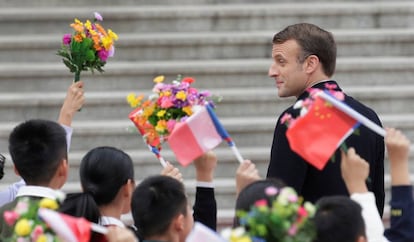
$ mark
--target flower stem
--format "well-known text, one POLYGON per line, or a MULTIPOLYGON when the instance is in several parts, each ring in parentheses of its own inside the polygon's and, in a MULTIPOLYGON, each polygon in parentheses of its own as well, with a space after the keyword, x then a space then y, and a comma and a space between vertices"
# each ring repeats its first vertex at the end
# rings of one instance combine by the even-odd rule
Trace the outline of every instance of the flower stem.
POLYGON ((80 80, 80 71, 76 71, 75 73, 74 82, 76 82, 80 80))

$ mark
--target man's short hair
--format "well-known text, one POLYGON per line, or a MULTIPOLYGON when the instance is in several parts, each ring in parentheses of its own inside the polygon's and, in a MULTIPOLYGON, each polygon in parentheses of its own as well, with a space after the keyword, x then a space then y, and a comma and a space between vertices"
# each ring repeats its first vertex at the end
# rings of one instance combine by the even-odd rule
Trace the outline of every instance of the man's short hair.
POLYGON ((317 229, 317 239, 313 242, 343 242, 356 241, 361 236, 366 237, 364 221, 362 215, 362 208, 358 203, 345 196, 330 196, 326 197, 323 197, 316 203, 317 209, 316 213, 314 217, 314 222, 317 229))
POLYGON ((336 51, 337 53, 336 44, 333 35, 329 32, 315 25, 307 23, 300 23, 298 24, 290 25, 281 31, 275 34, 273 38, 273 44, 280 44, 285 42, 289 40, 296 40, 298 44, 302 50, 298 57, 298 62, 301 63, 310 55, 316 55, 319 59, 322 64, 323 70, 326 76, 330 77, 334 74, 336 65, 336 51))
POLYGON ((66 133, 60 124, 49 120, 33 119, 24 122, 16 126, 12 131, 9 137, 9 151, 15 167, 19 174, 28 185, 35 185, 46 184, 50 182, 62 160, 67 159, 67 150, 66 133))
POLYGON ((137 228, 139 237, 144 239, 156 235, 161 235, 165 233, 173 220, 177 215, 182 214, 188 216, 192 216, 191 214, 187 214, 187 198, 183 184, 179 181, 173 178, 166 176, 157 175, 146 178, 137 186, 133 194, 131 204, 131 209, 135 227, 137 228))

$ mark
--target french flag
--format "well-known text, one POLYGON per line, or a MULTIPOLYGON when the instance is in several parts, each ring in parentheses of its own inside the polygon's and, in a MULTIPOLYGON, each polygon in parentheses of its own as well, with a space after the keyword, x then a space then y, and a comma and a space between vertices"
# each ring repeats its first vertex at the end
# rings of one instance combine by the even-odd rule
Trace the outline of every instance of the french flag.
POLYGON ((234 143, 224 128, 219 121, 213 110, 208 104, 204 106, 197 106, 195 113, 188 118, 183 122, 177 123, 169 136, 167 141, 171 149, 174 153, 178 161, 181 165, 186 166, 192 162, 195 159, 208 151, 213 149, 220 144, 225 139, 231 147, 234 143))

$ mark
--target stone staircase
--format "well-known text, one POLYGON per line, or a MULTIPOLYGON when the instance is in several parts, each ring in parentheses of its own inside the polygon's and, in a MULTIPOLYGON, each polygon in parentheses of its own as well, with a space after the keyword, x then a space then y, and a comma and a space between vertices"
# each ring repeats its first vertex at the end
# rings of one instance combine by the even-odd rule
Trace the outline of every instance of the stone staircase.
MULTIPOLYGON (((338 62, 335 76, 345 91, 376 110, 385 125, 400 128, 414 141, 414 106, 409 105, 414 99, 414 85, 411 80, 414 75, 414 16, 414 3, 410 1, 322 1, 309 3, 305 1, 230 0, 225 3, 215 0, 154 0, 150 1, 138 0, 115 1, 111 0, 66 1, 56 0, 5 0, 0 3, 0 103, 0 153, 7 154, 7 139, 11 130, 17 123, 30 118, 46 118, 56 120, 65 92, 73 77, 55 54, 60 45, 62 35, 70 30, 69 25, 75 16, 81 19, 91 18, 94 11, 100 12, 104 18, 104 26, 112 29, 119 34, 120 39, 116 44, 116 56, 105 66, 105 73, 92 75, 86 72, 82 77, 86 85, 86 104, 75 118, 70 158, 71 172, 65 191, 79 191, 78 170, 81 157, 91 148, 103 145, 115 146, 123 149, 132 156, 135 164, 136 179, 140 180, 150 174, 159 173, 161 166, 147 149, 139 135, 131 130, 132 124, 127 117, 130 109, 124 100, 128 92, 149 93, 153 85, 152 78, 162 73, 170 80, 178 74, 193 76, 196 80, 195 86, 223 96, 223 101, 216 106, 218 115, 238 146, 243 156, 254 161, 265 176, 274 126, 278 116, 294 99, 279 99, 273 80, 267 77, 267 71, 270 64, 271 41, 274 33, 288 25, 299 22, 310 22, 332 31, 338 43, 338 62)), ((230 150, 223 144, 216 149, 219 160, 216 179, 220 226, 227 225, 233 216, 234 196, 234 176, 238 163, 230 150)), ((186 184, 191 198, 194 194, 194 172, 192 166, 180 169, 186 178, 186 184)), ((13 173, 12 164, 8 162, 1 188, 18 179, 13 173)), ((170 160, 175 160, 172 154, 167 148, 163 155, 170 160)))

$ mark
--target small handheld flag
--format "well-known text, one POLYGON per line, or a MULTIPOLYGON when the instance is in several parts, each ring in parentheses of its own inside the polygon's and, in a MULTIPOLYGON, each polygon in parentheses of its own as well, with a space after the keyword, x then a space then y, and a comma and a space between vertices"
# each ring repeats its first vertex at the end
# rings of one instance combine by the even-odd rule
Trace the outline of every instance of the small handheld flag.
POLYGON ((195 159, 206 152, 214 148, 222 142, 222 140, 226 140, 239 161, 243 163, 243 159, 233 141, 218 119, 213 110, 208 104, 204 106, 199 106, 198 110, 195 110, 195 113, 183 122, 177 123, 167 140, 170 147, 175 154, 178 161, 184 166, 188 165, 195 159))
POLYGON ((107 230, 106 228, 97 224, 90 222, 84 218, 80 218, 71 216, 48 209, 40 208, 38 212, 39 216, 53 229, 58 236, 66 242, 89 242, 91 235, 91 230, 99 233, 106 234, 107 230))

